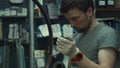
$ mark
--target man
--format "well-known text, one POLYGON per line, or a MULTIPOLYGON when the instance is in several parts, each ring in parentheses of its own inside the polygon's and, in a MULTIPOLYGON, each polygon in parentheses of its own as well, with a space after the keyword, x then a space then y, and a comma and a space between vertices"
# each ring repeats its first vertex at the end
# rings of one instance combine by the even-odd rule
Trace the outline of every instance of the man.
POLYGON ((74 29, 78 32, 73 35, 73 38, 68 37, 67 39, 63 38, 64 37, 59 37, 56 42, 58 50, 63 54, 68 56, 70 57, 69 66, 70 68, 72 64, 70 63, 75 63, 78 67, 79 68, 113 68, 116 58, 117 54, 117 46, 118 42, 116 32, 114 29, 102 23, 99 23, 96 19, 94 15, 94 4, 93 0, 62 0, 60 10, 65 16, 69 21, 71 25, 74 29))

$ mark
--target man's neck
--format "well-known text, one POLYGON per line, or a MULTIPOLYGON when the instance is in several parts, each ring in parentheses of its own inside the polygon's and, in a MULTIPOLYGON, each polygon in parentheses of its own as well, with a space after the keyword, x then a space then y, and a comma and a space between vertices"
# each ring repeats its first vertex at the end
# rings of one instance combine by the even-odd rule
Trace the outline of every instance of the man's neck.
POLYGON ((87 32, 88 32, 94 29, 94 27, 95 27, 100 23, 95 19, 97 18, 92 18, 92 21, 90 22, 92 22, 90 26, 90 27, 87 32))

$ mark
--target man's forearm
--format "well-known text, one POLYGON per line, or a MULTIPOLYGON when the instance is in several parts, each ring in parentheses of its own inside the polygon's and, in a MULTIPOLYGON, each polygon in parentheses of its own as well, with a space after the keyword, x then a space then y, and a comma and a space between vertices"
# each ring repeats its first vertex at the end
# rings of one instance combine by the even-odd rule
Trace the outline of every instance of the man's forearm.
POLYGON ((83 57, 81 61, 75 62, 77 64, 79 68, 104 68, 99 65, 95 63, 90 60, 84 55, 83 56, 83 57))
MULTIPOLYGON (((75 62, 77 64, 79 68, 110 68, 110 67, 104 67, 104 66, 97 64, 87 58, 85 55, 83 57, 81 61, 75 62)), ((70 64, 72 63, 69 61, 69 63, 70 63, 69 65, 68 68, 71 68, 71 65, 70 64)), ((111 67, 111 68, 113 68, 111 67)))

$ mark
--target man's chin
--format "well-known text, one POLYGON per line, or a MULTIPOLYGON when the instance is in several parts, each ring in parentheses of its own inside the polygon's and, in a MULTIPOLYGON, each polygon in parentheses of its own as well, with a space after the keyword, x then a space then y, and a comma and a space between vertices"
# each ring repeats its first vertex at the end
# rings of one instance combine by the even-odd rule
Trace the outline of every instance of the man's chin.
POLYGON ((85 33, 87 31, 85 30, 77 30, 77 32, 81 33, 85 33))

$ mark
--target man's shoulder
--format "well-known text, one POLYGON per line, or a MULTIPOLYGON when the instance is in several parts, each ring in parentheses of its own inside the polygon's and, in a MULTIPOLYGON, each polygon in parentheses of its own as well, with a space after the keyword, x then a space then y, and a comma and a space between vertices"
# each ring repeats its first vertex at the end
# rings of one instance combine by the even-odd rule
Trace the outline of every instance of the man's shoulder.
POLYGON ((103 23, 99 23, 101 24, 98 26, 100 26, 99 30, 101 31, 98 32, 102 33, 100 32, 104 33, 107 33, 116 32, 116 30, 110 26, 107 25, 103 23))

